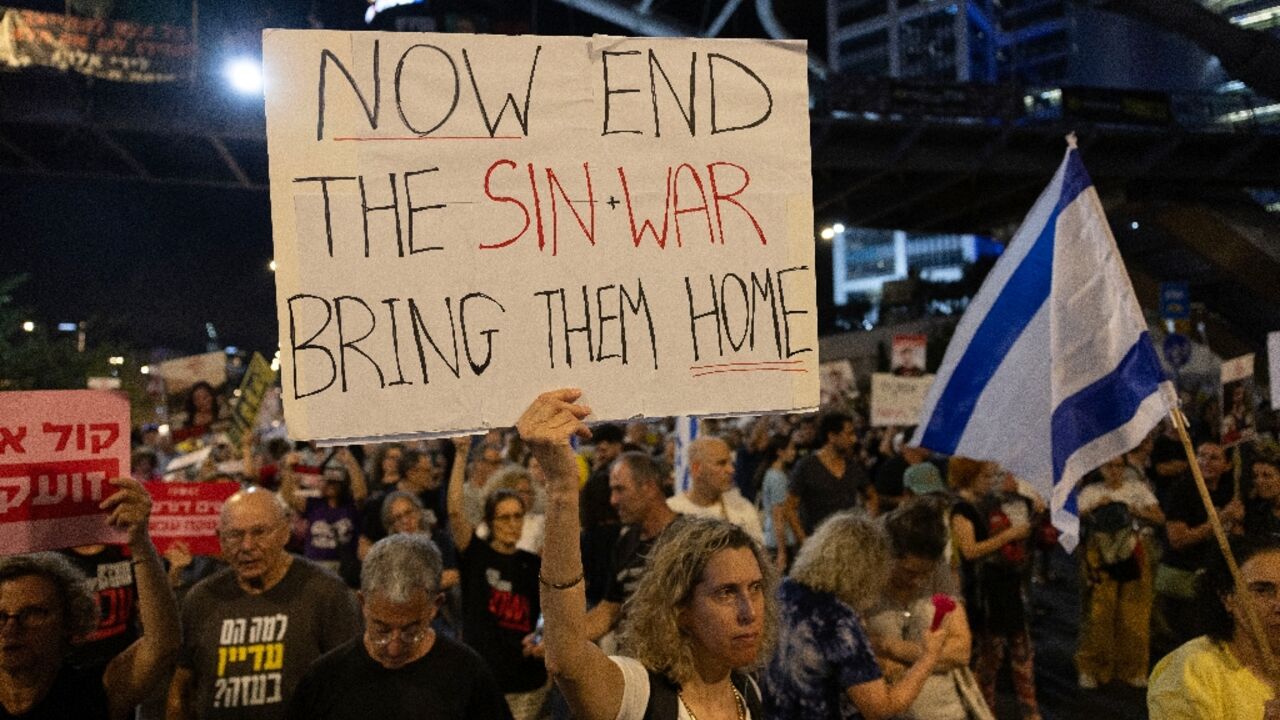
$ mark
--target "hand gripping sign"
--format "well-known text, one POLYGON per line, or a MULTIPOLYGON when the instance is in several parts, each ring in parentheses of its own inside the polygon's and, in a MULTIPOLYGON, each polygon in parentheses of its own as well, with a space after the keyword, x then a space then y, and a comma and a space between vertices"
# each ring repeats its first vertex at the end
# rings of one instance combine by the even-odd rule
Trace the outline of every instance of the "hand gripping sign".
POLYGON ((98 505, 116 490, 106 481, 130 473, 129 406, 126 397, 110 392, 83 390, 62 391, 0 392, 0 554, 11 554, 89 544, 125 542, 124 531, 110 527, 98 505))

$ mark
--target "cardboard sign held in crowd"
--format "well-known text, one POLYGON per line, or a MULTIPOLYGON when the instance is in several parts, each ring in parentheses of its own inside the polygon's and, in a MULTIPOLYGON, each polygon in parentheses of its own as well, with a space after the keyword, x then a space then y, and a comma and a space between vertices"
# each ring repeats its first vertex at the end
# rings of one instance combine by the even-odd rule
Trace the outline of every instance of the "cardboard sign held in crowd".
POLYGON ((1256 425, 1254 392, 1254 354, 1250 353, 1222 363, 1221 373, 1222 393, 1220 439, 1225 448, 1256 439, 1256 425))
POLYGON ((596 420, 812 409, 818 405, 817 341, 806 53, 803 41, 600 38, 268 30, 264 35, 264 66, 284 402, 291 436, 328 443, 452 433, 511 425, 537 393, 566 385, 583 388, 596 420))
POLYGON ((889 373, 876 373, 872 375, 871 392, 871 426, 913 426, 919 419, 925 398, 933 381, 934 375, 908 376, 900 376, 889 373))
POLYGON ((238 447, 246 434, 251 434, 257 420, 260 407, 267 392, 275 382, 276 374, 267 360, 261 354, 254 352, 239 389, 240 393, 232 410, 232 422, 228 433, 231 443, 238 447))
POLYGON ((125 533, 106 524, 107 515, 98 505, 117 490, 106 481, 130 473, 129 404, 126 397, 115 393, 84 390, 61 391, 0 392, 0 554, 5 555, 88 544, 125 542, 125 533))
POLYGON ((183 482, 153 482, 144 484, 153 501, 149 527, 150 535, 159 552, 164 553, 176 542, 184 543, 190 553, 197 555, 219 555, 220 549, 217 532, 222 503, 239 489, 239 484, 232 482, 187 483, 183 482))
POLYGON ((899 334, 893 336, 890 374, 902 377, 919 377, 925 374, 927 350, 927 336, 922 334, 899 334))

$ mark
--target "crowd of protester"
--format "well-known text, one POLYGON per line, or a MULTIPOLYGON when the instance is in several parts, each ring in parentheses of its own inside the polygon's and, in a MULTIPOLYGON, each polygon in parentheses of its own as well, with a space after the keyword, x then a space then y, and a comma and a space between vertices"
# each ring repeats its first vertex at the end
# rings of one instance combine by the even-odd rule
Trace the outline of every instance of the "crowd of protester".
MULTIPOLYGON (((166 436, 147 426, 136 432, 133 474, 105 504, 130 543, 0 559, 0 715, 20 717, 124 717, 140 705, 141 716, 177 718, 474 717, 552 718, 991 718, 996 704, 996 677, 1007 662, 1021 718, 1040 718, 1035 686, 1032 587, 1055 579, 1048 558, 1057 543, 1043 497, 995 464, 908 447, 910 429, 869 427, 856 411, 704 421, 686 453, 688 484, 675 476, 677 444, 671 419, 595 425, 574 391, 544 394, 515 427, 466 438, 327 448, 254 433, 231 446, 217 393, 203 385, 191 391, 187 421, 166 436), (150 502, 139 482, 158 481, 172 456, 204 445, 210 459, 175 481, 239 483, 218 520, 219 556, 200 556, 178 542, 159 559, 145 528, 150 502)), ((1280 650, 1276 603, 1280 577, 1280 452, 1269 430, 1228 450, 1201 428, 1195 457, 1227 533, 1238 543, 1248 597, 1236 597, 1179 439, 1163 424, 1143 444, 1088 475, 1075 497, 1082 537, 1073 558, 1079 570, 1082 614, 1075 663, 1082 690, 1115 683, 1148 688, 1152 717, 1260 717, 1280 679, 1268 673, 1266 652, 1245 629, 1242 606, 1257 605, 1272 649, 1280 650)))

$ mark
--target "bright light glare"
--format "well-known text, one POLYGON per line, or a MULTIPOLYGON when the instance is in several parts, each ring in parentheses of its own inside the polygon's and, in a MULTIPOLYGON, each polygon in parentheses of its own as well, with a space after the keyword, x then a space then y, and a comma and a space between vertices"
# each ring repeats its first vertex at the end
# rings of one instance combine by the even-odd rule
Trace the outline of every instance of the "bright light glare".
POLYGON ((140 368, 140 374, 146 375, 150 374, 150 369, 149 365, 142 365, 140 368))
POLYGON ((115 365, 119 366, 124 364, 124 358, 121 356, 110 356, 107 362, 111 365, 115 365))
POLYGON ((271 272, 275 272, 277 269, 277 262, 273 259, 269 261, 268 267, 271 272))
POLYGON ((1138 221, 1132 221, 1130 225, 1130 228, 1135 231, 1139 229, 1140 225, 1138 221))
POLYGON ((835 234, 834 228, 827 227, 822 229, 820 233, 820 237, 824 240, 830 240, 834 238, 835 234))
POLYGON ((262 79, 261 66, 258 61, 245 58, 240 58, 229 61, 225 66, 224 73, 228 81, 235 90, 244 94, 259 94, 262 90, 262 79))
POLYGON ((26 321, 22 323, 22 328, 24 331, 29 333, 34 331, 35 327, 35 323, 32 321, 26 321))
POLYGON ((834 233, 839 234, 844 233, 846 229, 843 223, 835 223, 832 227, 834 233))

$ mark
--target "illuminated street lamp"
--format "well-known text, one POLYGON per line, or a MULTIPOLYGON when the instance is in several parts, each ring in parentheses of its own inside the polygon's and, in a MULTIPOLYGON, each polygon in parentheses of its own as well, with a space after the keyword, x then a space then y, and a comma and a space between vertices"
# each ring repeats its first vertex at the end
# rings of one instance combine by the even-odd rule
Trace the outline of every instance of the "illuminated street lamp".
POLYGON ((262 93, 262 80, 261 63, 253 59, 241 57, 230 60, 224 67, 224 75, 233 89, 242 94, 253 95, 262 93))

